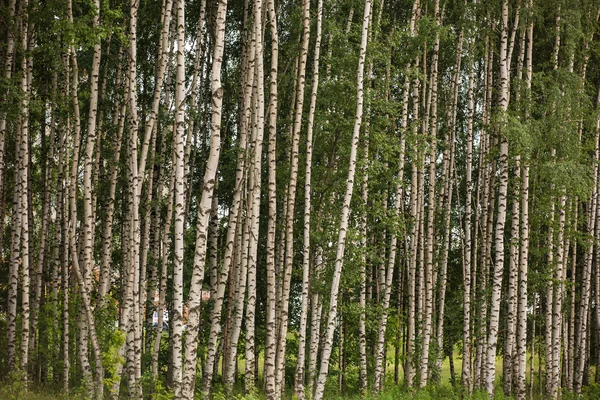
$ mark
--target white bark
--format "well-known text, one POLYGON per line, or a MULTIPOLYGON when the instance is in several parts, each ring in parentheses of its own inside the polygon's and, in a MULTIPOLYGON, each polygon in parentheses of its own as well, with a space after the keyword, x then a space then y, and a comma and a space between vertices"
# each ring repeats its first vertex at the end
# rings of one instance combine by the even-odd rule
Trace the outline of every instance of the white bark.
POLYGON ((265 341, 264 371, 265 389, 267 400, 275 399, 275 358, 276 342, 275 309, 276 305, 275 248, 277 208, 276 189, 276 144, 277 122, 277 99, 278 47, 277 18, 275 10, 274 0, 268 0, 267 7, 271 37, 271 51, 270 88, 268 112, 268 123, 269 127, 268 142, 268 189, 269 209, 266 250, 267 256, 266 264, 267 282, 266 336, 265 341))
POLYGON ((280 295, 280 299, 278 335, 276 355, 275 382, 277 394, 282 393, 285 386, 285 357, 287 340, 289 297, 294 249, 294 241, 293 234, 295 211, 298 168, 298 152, 304 100, 306 66, 307 62, 310 33, 310 0, 302 0, 302 19, 303 23, 302 38, 299 61, 297 94, 295 107, 294 122, 292 127, 291 144, 291 154, 290 179, 287 190, 285 232, 285 248, 284 271, 282 271, 282 280, 280 295))
POLYGON ((173 167, 175 171, 174 221, 173 258, 173 304, 169 321, 173 324, 172 333, 172 376, 173 390, 176 398, 188 398, 189 389, 187 382, 183 381, 182 368, 183 302, 183 278, 184 244, 185 197, 184 186, 184 143, 185 123, 184 119, 185 89, 185 62, 184 47, 185 23, 184 14, 185 0, 177 0, 177 61, 175 95, 175 135, 173 139, 174 148, 173 155, 173 167))
POLYGON ((311 176, 312 168, 313 136, 315 113, 319 81, 319 70, 321 39, 323 4, 323 0, 318 0, 317 9, 316 34, 316 38, 313 63, 313 69, 311 99, 309 110, 306 145, 306 160, 305 183, 304 206, 303 245, 302 303, 300 320, 297 364, 295 376, 295 386, 294 390, 295 394, 300 400, 304 399, 304 384, 305 378, 304 373, 305 367, 306 337, 308 313, 309 293, 310 248, 311 206, 311 176))
MULTIPOLYGON (((213 52, 213 59, 211 75, 211 90, 212 96, 210 152, 205 171, 203 188, 199 211, 203 213, 199 218, 203 223, 203 228, 207 226, 207 219, 210 213, 213 192, 220 151, 221 139, 220 135, 223 93, 223 88, 221 82, 221 66, 223 61, 223 57, 225 36, 225 23, 227 8, 227 0, 220 0, 218 6, 216 14, 215 38, 213 52)), ((209 368, 205 368, 204 372, 205 376, 203 384, 203 391, 207 394, 210 390, 210 381, 212 378, 212 369, 214 361, 214 352, 217 347, 213 345, 213 358, 209 368)), ((213 325, 211 325, 211 336, 215 327, 219 330, 213 319, 213 325)), ((220 308, 215 301, 215 308, 220 315, 220 308)), ((206 244, 203 249, 196 249, 196 251, 206 251, 206 244)), ((198 231, 198 235, 207 233, 198 231)), ((207 354, 207 366, 209 354, 207 354)), ((216 334, 214 341, 216 345, 216 334)))
POLYGON ((355 171, 356 167, 356 156, 363 113, 363 77, 366 52, 371 5, 370 0, 366 0, 363 20, 360 51, 359 56, 357 78, 357 104, 349 163, 349 167, 345 197, 342 207, 342 216, 340 222, 335 267, 331 290, 330 302, 325 343, 322 354, 321 364, 318 378, 315 389, 314 400, 322 400, 325 383, 327 377, 337 314, 337 305, 339 285, 341 277, 349 215, 350 204, 353 192, 355 171))
MULTIPOLYGON (((504 264, 504 231, 506 215, 508 179, 508 140, 502 126, 500 142, 500 151, 499 172, 500 184, 498 192, 498 210, 495 231, 495 257, 492 292, 489 320, 488 342, 487 344, 485 388, 490 396, 494 395, 495 368, 498 333, 500 302, 504 264)), ((508 1, 504 0, 502 6, 502 26, 500 48, 500 109, 502 113, 506 113, 508 106, 509 68, 507 61, 508 19, 508 1)), ((500 118, 506 119, 506 115, 500 118)))

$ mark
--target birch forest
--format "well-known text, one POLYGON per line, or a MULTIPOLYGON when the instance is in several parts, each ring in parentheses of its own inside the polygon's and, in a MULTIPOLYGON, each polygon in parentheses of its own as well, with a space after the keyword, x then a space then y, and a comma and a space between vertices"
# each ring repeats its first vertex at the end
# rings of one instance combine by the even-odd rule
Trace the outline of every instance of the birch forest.
POLYGON ((567 399, 600 397, 600 0, 0 0, 0 399, 85 399, 447 399, 567 399))

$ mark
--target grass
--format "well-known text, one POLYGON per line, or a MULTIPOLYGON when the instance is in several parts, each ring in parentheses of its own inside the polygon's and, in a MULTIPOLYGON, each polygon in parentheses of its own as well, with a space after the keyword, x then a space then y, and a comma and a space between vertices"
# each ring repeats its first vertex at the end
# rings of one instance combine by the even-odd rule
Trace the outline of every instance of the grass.
MULTIPOLYGON (((387 363, 386 367, 387 375, 385 389, 382 393, 364 395, 358 394, 357 383, 352 381, 358 373, 356 367, 349 367, 346 374, 353 377, 347 380, 347 393, 337 394, 337 377, 340 372, 333 360, 326 388, 326 399, 341 400, 357 400, 361 399, 372 400, 401 400, 405 399, 418 400, 455 399, 467 399, 463 390, 459 385, 452 387, 451 382, 450 366, 448 358, 443 361, 439 383, 419 390, 411 390, 403 385, 395 385, 393 380, 394 372, 394 346, 389 346, 387 354, 387 363)), ((31 386, 27 392, 19 379, 15 379, 11 384, 0 382, 0 400, 72 400, 86 398, 86 394, 80 389, 74 388, 69 394, 61 393, 59 388, 31 386)), ((235 399, 239 400, 248 399, 265 399, 264 393, 260 392, 252 396, 242 396, 242 390, 241 386, 234 389, 234 393, 229 395, 224 394, 219 384, 214 384, 215 400, 235 399)), ((504 399, 501 380, 502 368, 502 358, 498 357, 496 363, 497 374, 495 399, 504 399)), ((600 400, 600 387, 597 383, 584 388, 584 393, 578 398, 600 400)), ((533 400, 541 400, 545 398, 539 387, 537 372, 540 360, 536 356, 534 376, 535 382, 533 400)), ((462 368, 462 360, 459 349, 454 350, 454 359, 455 379, 459 382, 462 368)), ((488 399, 487 393, 479 391, 474 393, 469 398, 473 400, 488 399)), ((245 360, 239 358, 239 371, 243 373, 245 366, 245 360)), ((563 393, 562 399, 568 400, 577 398, 569 393, 563 393)), ((293 398, 290 387, 285 398, 293 398)), ((259 375, 262 379, 262 363, 259 363, 259 375)), ((528 354, 527 373, 528 380, 530 363, 528 354)), ((595 376, 595 371, 592 367, 589 373, 591 377, 595 376)), ((404 381, 401 368, 400 381, 404 381)), ((261 352, 259 356, 261 361, 263 356, 261 352)))

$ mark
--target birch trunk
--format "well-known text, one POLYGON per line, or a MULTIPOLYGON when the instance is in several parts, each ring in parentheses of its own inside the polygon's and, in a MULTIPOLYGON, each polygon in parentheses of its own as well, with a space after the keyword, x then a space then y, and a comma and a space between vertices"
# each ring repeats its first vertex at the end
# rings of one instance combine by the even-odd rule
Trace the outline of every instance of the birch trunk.
MULTIPOLYGON (((221 141, 221 124, 223 93, 223 88, 221 82, 221 66, 223 61, 225 25, 227 6, 227 0, 220 0, 216 14, 215 37, 213 51, 213 58, 211 77, 211 88, 212 96, 210 152, 206 164, 201 197, 198 207, 198 217, 193 276, 190 291, 189 308, 199 312, 199 304, 201 300, 201 289, 204 273, 204 266, 206 258, 208 219, 211 212, 212 201, 220 153, 221 141)), ((197 344, 198 324, 190 312, 188 319, 188 335, 186 339, 186 373, 190 370, 195 371, 197 353, 192 346, 192 341, 197 344)), ((193 397, 194 389, 192 382, 191 391, 193 397)))
POLYGON ((268 123, 269 127, 268 134, 268 204, 269 211, 268 220, 266 249, 267 257, 266 263, 267 285, 266 331, 264 363, 264 374, 266 396, 268 400, 276 399, 275 376, 276 325, 276 301, 275 250, 277 205, 276 182, 276 150, 277 128, 277 103, 278 99, 277 92, 278 84, 277 80, 278 68, 278 44, 277 19, 274 0, 267 0, 267 8, 269 19, 269 27, 271 34, 271 52, 270 87, 268 113, 268 123))
MULTIPOLYGON (((93 156, 94 156, 97 137, 96 129, 98 112, 98 86, 101 52, 101 44, 99 40, 94 43, 93 51, 92 66, 90 80, 90 93, 89 108, 87 128, 87 141, 84 154, 83 163, 84 170, 83 173, 83 234, 83 272, 88 290, 91 289, 92 272, 95 268, 93 257, 93 232, 95 227, 94 214, 92 195, 92 171, 94 164, 93 156)), ((99 24, 100 4, 100 0, 94 0, 93 6, 95 10, 92 21, 92 28, 96 29, 99 24)))
POLYGON ((350 157, 346 191, 342 208, 342 216, 340 221, 338 242, 334 273, 333 277, 327 326, 326 337, 322 355, 320 371, 315 388, 314 399, 321 400, 323 396, 325 383, 327 376, 337 313, 337 307, 338 293, 343 263, 346 237, 349 215, 350 202, 353 194, 354 178, 356 166, 356 157, 363 111, 363 77, 366 54, 367 41, 371 8, 371 4, 370 0, 366 0, 363 20, 360 51, 359 56, 357 78, 357 104, 350 157))
MULTIPOLYGON (((430 151, 429 158, 429 184, 427 220, 427 249, 424 272, 425 296, 423 327, 422 348, 419 373, 420 377, 419 383, 421 387, 425 387, 428 381, 429 367, 429 347, 431 339, 433 307, 433 298, 434 242, 435 195, 436 177, 437 143, 437 93, 438 57, 440 37, 439 39, 439 32, 436 36, 433 51, 431 73, 430 90, 427 109, 431 109, 427 113, 431 120, 426 122, 429 126, 430 151)), ((434 13, 437 25, 439 26, 439 0, 435 0, 434 13)))
MULTIPOLYGON (((4 243, 4 180, 5 166, 4 153, 7 128, 7 116, 3 112, 0 117, 0 215, 2 220, 0 223, 0 237, 2 241, 3 247, 11 246, 11 258, 9 266, 8 289, 7 330, 7 366, 9 370, 13 370, 15 366, 16 340, 16 324, 17 302, 18 278, 18 268, 15 258, 17 253, 15 247, 20 239, 20 232, 17 226, 13 227, 13 231, 11 235, 11 243, 4 243)), ((12 30, 8 29, 7 33, 6 52, 3 75, 7 82, 11 80, 14 57, 15 38, 12 30)), ((9 21, 14 20, 16 12, 16 0, 11 0, 9 7, 9 21)), ((13 204, 17 205, 16 195, 19 181, 16 178, 13 190, 13 204)), ((13 221, 17 222, 17 210, 13 209, 13 221)))
MULTIPOLYGON (((368 168, 365 168, 362 184, 362 203, 365 210, 361 218, 361 224, 360 228, 361 234, 361 250, 360 286, 359 303, 360 310, 359 321, 359 343, 360 365, 359 375, 360 379, 360 386, 362 394, 366 394, 368 387, 367 362, 366 337, 366 306, 367 302, 366 283, 367 257, 367 225, 368 195, 368 168)), ((364 159, 369 160, 369 144, 368 137, 365 138, 364 159)))
MULTIPOLYGON (((250 138, 247 146, 244 150, 247 166, 244 175, 245 182, 242 187, 244 207, 240 209, 238 225, 236 256, 234 267, 235 274, 229 274, 233 279, 230 284, 227 320, 227 337, 223 360, 223 379, 227 391, 231 391, 237 375, 237 349, 242 321, 246 289, 250 233, 252 199, 250 191, 254 183, 253 181, 254 175, 249 171, 253 171, 254 159, 252 152, 257 133, 254 117, 255 116, 253 103, 256 98, 253 94, 256 80, 256 45, 257 37, 254 23, 245 29, 249 31, 250 41, 244 40, 245 50, 242 69, 245 77, 241 99, 242 103, 240 110, 240 130, 246 133, 250 138)), ((244 26, 247 26, 247 16, 248 8, 245 3, 244 26)))
POLYGON ((254 389, 256 371, 255 345, 256 279, 258 263, 258 249, 259 227, 261 195, 263 137, 265 124, 264 76, 263 49, 264 45, 263 12, 263 5, 262 0, 257 0, 254 5, 254 23, 256 50, 254 103, 253 118, 254 128, 256 135, 253 145, 254 157, 252 167, 250 171, 252 185, 249 198, 251 204, 249 245, 248 256, 248 288, 246 310, 246 360, 245 383, 246 391, 250 392, 254 389))
MULTIPOLYGON (((0 114, 0 216, 2 216, 2 220, 0 222, 0 232, 4 232, 5 199, 4 186, 4 176, 6 167, 5 154, 5 147, 7 132, 7 116, 4 112, 0 114)), ((7 30, 6 46, 3 76, 7 83, 11 80, 13 65, 15 61, 15 36, 12 27, 7 30)), ((7 7, 8 9, 8 21, 14 21, 16 12, 16 0, 10 0, 7 7)), ((0 235, 3 246, 7 248, 10 244, 4 242, 4 234, 0 235)), ((11 365, 9 365, 10 370, 11 365)))
MULTIPOLYGON (((529 165, 525 160, 523 169, 521 187, 521 231, 520 233, 521 245, 519 261, 519 289, 517 332, 517 347, 516 352, 518 357, 517 390, 517 399, 522 400, 526 398, 526 353, 527 329, 528 265, 529 238, 529 165)), ((532 79, 533 28, 533 21, 530 14, 527 29, 526 76, 525 80, 528 98, 530 95, 532 79)), ((533 0, 528 1, 528 10, 531 14, 533 6, 533 0)))
POLYGON ((185 117, 184 113, 185 95, 185 57, 184 52, 185 0, 177 0, 177 19, 177 58, 175 97, 175 135, 173 139, 174 148, 173 155, 173 166, 175 171, 174 198, 173 278, 173 306, 170 320, 173 326, 172 339, 173 344, 172 351, 172 374, 173 390, 176 398, 189 398, 189 391, 188 382, 183 380, 182 369, 182 363, 183 307, 183 273, 184 251, 184 224, 185 214, 184 149, 185 117))
MULTIPOLYGON (((500 184, 498 192, 498 211, 495 232, 495 258, 489 324, 489 330, 487 347, 485 388, 490 396, 494 396, 495 366, 498 334, 498 330, 503 271, 504 267, 504 231, 506 215, 508 176, 508 139, 502 125, 501 129, 499 170, 500 184)), ((508 20, 508 1, 504 0, 502 6, 502 26, 500 48, 500 109, 502 113, 506 113, 508 107, 509 69, 507 62, 508 20)))
MULTIPOLYGON (((223 59, 225 28, 225 23, 227 7, 227 0, 220 0, 217 9, 215 31, 215 36, 211 77, 212 106, 211 117, 211 142, 210 153, 205 172, 201 202, 199 206, 199 213, 202 209, 203 214, 201 219, 206 227, 205 219, 209 216, 215 182, 216 170, 219 158, 221 138, 220 136, 223 93, 223 88, 221 84, 221 67, 223 59)), ((210 381, 212 377, 213 358, 209 368, 204 370, 205 376, 203 392, 208 393, 210 390, 210 381)), ((215 301, 215 309, 220 313, 220 308, 215 301)), ((198 231, 198 235, 207 233, 198 231)), ((199 251, 206 251, 205 247, 199 251)), ((211 324, 211 336, 213 327, 211 324)))
POLYGON ((318 0, 317 9, 316 34, 316 38, 313 63, 313 69, 311 99, 309 110, 306 145, 306 160, 305 183, 304 206, 303 248, 302 303, 300 319, 298 352, 294 391, 296 396, 301 400, 304 399, 304 395, 306 339, 306 335, 308 314, 309 292, 310 249, 311 205, 311 176, 312 168, 313 136, 315 113, 319 81, 319 70, 321 39, 323 4, 323 0, 318 0))
MULTIPOLYGON (((474 85, 475 75, 472 60, 469 64, 467 100, 467 138, 465 180, 466 186, 464 230, 465 240, 465 253, 463 265, 463 278, 464 282, 463 303, 463 349, 462 353, 463 359, 461 381, 469 396, 472 392, 473 384, 472 380, 471 349, 471 299, 472 281, 471 277, 472 261, 476 263, 477 260, 471 258, 473 251, 473 243, 471 235, 472 211, 472 202, 473 182, 472 178, 473 158, 473 128, 475 107, 474 100, 474 85)), ((473 44, 469 48, 473 50, 473 44)), ((476 230, 473 236, 477 236, 476 230)))
MULTIPOLYGON (((21 280, 22 294, 21 305, 22 311, 20 368, 23 373, 24 384, 27 389, 28 381, 29 347, 30 325, 30 273, 29 269, 30 259, 30 227, 29 216, 30 204, 28 195, 29 189, 29 164, 30 160, 29 149, 30 134, 29 122, 30 86, 32 79, 32 73, 33 63, 31 55, 23 55, 21 63, 22 74, 20 89, 22 97, 20 107, 20 117, 18 137, 19 144, 18 161, 18 175, 20 183, 19 199, 20 203, 19 212, 16 217, 21 219, 18 226, 21 231, 19 258, 21 270, 21 280)), ((29 35, 31 35, 28 11, 28 0, 24 0, 22 5, 23 9, 21 13, 21 46, 25 53, 29 48, 29 35)))
MULTIPOLYGON (((509 272, 508 270, 507 307, 506 336, 503 355, 503 370, 504 392, 508 397, 513 391, 512 372, 514 368, 516 333, 516 302, 517 290, 519 248, 518 241, 520 238, 520 222, 519 199, 520 189, 517 180, 515 180, 513 190, 513 197, 511 201, 511 240, 509 254, 509 272)), ((514 177, 520 177, 520 156, 515 157, 515 168, 514 177)))
POLYGON ((162 336, 164 316, 164 312, 166 308, 167 271, 169 237, 166 233, 171 231, 171 227, 173 220, 173 210, 175 186, 175 170, 173 167, 169 180, 169 192, 167 204, 167 211, 164 223, 164 230, 161 234, 162 250, 161 265, 161 269, 158 288, 159 294, 157 322, 157 332, 154 340, 152 358, 152 375, 155 380, 158 376, 158 360, 162 336))
MULTIPOLYGON (((580 394, 582 388, 586 363, 586 358, 589 351, 587 348, 588 324, 588 320, 591 292, 592 266, 594 245, 592 241, 585 255, 584 266, 582 273, 581 294, 580 308, 578 317, 576 337, 579 344, 576 354, 576 362, 574 374, 574 389, 575 393, 580 394)), ((587 229, 589 237, 598 237, 599 209, 599 202, 600 175, 596 166, 594 168, 594 191, 592 196, 588 203, 587 229)), ((595 131, 595 150, 594 161, 597 163, 600 158, 600 118, 597 117, 595 131)), ((600 104, 600 89, 598 90, 597 105, 600 104)))
POLYGON ((276 353, 275 383, 277 394, 282 393, 285 386, 285 378, 284 374, 288 321, 289 295, 293 260, 294 244, 293 233, 295 212, 296 192, 298 169, 298 151, 302 119, 302 114, 304 101, 305 79, 310 33, 310 1, 302 0, 302 18, 303 22, 301 47, 300 52, 296 103, 291 144, 291 153, 290 180, 287 189, 285 232, 285 255, 283 277, 281 288, 281 302, 279 311, 277 348, 276 353))

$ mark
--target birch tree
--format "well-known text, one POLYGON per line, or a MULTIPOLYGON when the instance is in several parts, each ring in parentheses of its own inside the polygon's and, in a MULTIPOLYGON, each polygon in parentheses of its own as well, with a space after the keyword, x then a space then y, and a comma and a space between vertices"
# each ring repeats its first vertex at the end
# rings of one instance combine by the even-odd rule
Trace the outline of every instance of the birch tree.
POLYGON ((357 82, 357 103, 352 140, 346 191, 342 208, 342 216, 340 222, 335 267, 332 284, 326 334, 321 363, 317 382, 315 387, 314 396, 315 400, 322 400, 325 382, 328 373, 329 363, 329 358, 331 354, 332 344, 337 314, 337 307, 339 284, 342 270, 348 224, 349 209, 354 187, 354 178, 356 167, 356 156, 363 113, 363 102, 364 66, 366 54, 367 41, 371 8, 370 0, 366 0, 363 20, 360 50, 358 63, 357 82))

